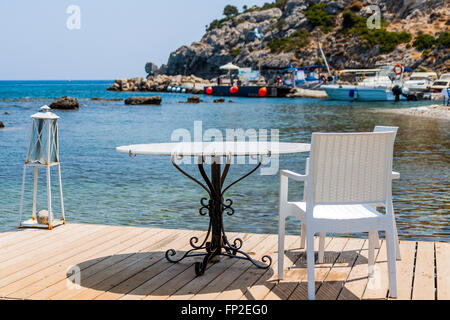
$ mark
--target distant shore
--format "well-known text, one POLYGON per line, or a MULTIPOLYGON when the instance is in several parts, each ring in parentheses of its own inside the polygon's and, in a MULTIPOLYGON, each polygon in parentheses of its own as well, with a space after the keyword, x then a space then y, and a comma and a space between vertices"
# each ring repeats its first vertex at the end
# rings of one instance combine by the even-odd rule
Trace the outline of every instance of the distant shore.
POLYGON ((428 105, 430 106, 425 106, 410 108, 388 109, 372 109, 373 112, 381 113, 385 113, 405 115, 420 117, 427 118, 431 118, 445 120, 450 120, 450 106, 438 105, 428 105))

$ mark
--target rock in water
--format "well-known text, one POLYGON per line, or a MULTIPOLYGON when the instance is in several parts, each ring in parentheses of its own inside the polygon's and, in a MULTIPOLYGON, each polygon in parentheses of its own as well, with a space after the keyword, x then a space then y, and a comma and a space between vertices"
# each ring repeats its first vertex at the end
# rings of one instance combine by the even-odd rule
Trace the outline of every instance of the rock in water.
POLYGON ((54 100, 50 107, 52 109, 72 110, 77 109, 79 108, 79 104, 78 99, 70 97, 64 96, 62 97, 54 100))
POLYGON ((37 220, 38 224, 48 224, 48 210, 40 210, 37 214, 37 220))
POLYGON ((188 97, 187 102, 188 103, 200 103, 201 101, 199 96, 191 96, 193 97, 188 97))
POLYGON ((219 99, 214 99, 213 102, 216 103, 224 103, 225 101, 225 99, 223 98, 217 98, 219 99))
POLYGON ((0 122, 0 128, 4 128, 5 126, 3 122, 1 120, 0 122))
POLYGON ((160 105, 162 101, 162 98, 159 96, 153 96, 147 97, 137 96, 135 97, 130 97, 125 100, 125 104, 130 105, 160 105))

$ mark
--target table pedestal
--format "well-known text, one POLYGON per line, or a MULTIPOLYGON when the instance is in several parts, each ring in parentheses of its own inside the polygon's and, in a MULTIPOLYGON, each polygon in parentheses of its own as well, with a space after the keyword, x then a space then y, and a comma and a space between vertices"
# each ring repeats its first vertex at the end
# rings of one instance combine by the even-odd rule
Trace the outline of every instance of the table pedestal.
MULTIPOLYGON (((263 156, 259 156, 259 160, 257 166, 244 176, 224 188, 223 186, 230 167, 231 157, 226 157, 227 161, 223 171, 221 171, 220 157, 211 157, 211 174, 209 179, 204 169, 204 157, 200 156, 198 159, 198 168, 206 184, 202 183, 182 170, 175 162, 175 156, 172 156, 172 163, 179 171, 205 189, 209 193, 209 198, 202 198, 200 202, 202 207, 199 210, 200 215, 204 216, 208 214, 210 218, 208 232, 202 243, 198 245, 199 240, 196 236, 190 239, 191 250, 188 250, 180 259, 172 259, 176 254, 175 250, 171 249, 166 252, 166 258, 169 262, 176 263, 188 257, 203 256, 203 261, 195 263, 195 271, 198 277, 203 275, 209 262, 216 257, 223 256, 247 260, 254 264, 256 267, 265 269, 270 267, 272 260, 270 256, 263 256, 261 260, 267 264, 261 264, 252 259, 248 254, 240 250, 243 244, 242 239, 238 238, 234 239, 232 244, 228 241, 223 224, 223 214, 234 215, 233 203, 231 199, 224 200, 223 195, 230 187, 242 180, 254 172, 261 166, 263 156)), ((182 156, 177 158, 181 160, 182 156)))

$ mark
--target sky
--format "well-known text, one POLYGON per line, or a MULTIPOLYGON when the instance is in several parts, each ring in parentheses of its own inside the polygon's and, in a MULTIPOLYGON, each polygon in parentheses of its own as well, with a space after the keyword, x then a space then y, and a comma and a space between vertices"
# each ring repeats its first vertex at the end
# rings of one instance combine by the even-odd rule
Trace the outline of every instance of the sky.
POLYGON ((272 0, 130 0, 126 1, 110 0, 0 0, 0 80, 101 80, 145 76, 145 63, 150 61, 160 65, 167 62, 169 54, 181 46, 200 40, 205 31, 205 26, 215 19, 222 18, 223 8, 228 4, 234 5, 241 10, 243 5, 259 5, 272 0))

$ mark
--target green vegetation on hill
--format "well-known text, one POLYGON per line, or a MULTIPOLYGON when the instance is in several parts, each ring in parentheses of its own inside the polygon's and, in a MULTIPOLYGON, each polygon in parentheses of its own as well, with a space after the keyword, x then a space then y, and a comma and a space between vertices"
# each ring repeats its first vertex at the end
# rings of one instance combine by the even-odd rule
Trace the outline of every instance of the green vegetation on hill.
POLYGON ((223 27, 223 23, 226 21, 228 21, 228 18, 224 18, 219 20, 217 19, 213 20, 207 27, 206 25, 206 31, 211 31, 215 29, 219 29, 223 27))
POLYGON ((289 0, 277 0, 271 3, 266 3, 259 9, 261 10, 265 10, 275 8, 279 8, 280 10, 284 10, 285 7, 288 1, 289 0))
POLYGON ((436 41, 437 46, 443 48, 447 49, 450 48, 450 32, 445 32, 441 33, 436 41))
POLYGON ((417 49, 422 51, 423 50, 432 48, 436 43, 436 39, 431 35, 427 34, 419 34, 415 39, 413 43, 413 46, 417 49))
POLYGON ((237 8, 237 7, 230 5, 226 5, 223 11, 223 15, 225 15, 229 20, 232 16, 236 16, 239 12, 237 8))
POLYGON ((335 19, 334 15, 328 14, 325 10, 325 3, 312 4, 314 5, 309 6, 305 12, 305 16, 306 16, 310 24, 314 27, 318 27, 325 33, 329 32, 334 28, 335 24, 335 19))
POLYGON ((385 30, 385 21, 382 21, 380 29, 369 29, 367 26, 367 19, 356 14, 350 10, 343 11, 343 21, 342 28, 345 34, 353 35, 357 35, 367 42, 368 46, 372 47, 378 45, 380 48, 381 53, 389 53, 396 49, 399 44, 404 43, 408 43, 412 40, 411 34, 404 32, 390 32, 385 30))
POLYGON ((429 34, 421 34, 416 37, 413 43, 413 46, 417 49, 422 51, 430 49, 434 47, 442 48, 446 49, 450 47, 450 32, 444 32, 440 34, 438 38, 436 38, 433 36, 429 34))
POLYGON ((289 37, 279 38, 271 40, 266 46, 274 53, 293 51, 305 47, 309 44, 310 40, 310 36, 309 32, 305 29, 300 29, 294 33, 289 37))

